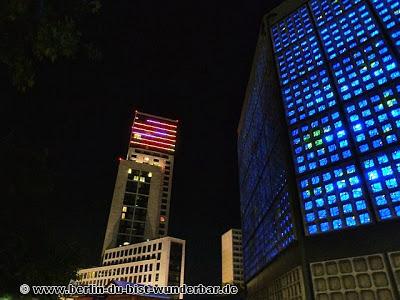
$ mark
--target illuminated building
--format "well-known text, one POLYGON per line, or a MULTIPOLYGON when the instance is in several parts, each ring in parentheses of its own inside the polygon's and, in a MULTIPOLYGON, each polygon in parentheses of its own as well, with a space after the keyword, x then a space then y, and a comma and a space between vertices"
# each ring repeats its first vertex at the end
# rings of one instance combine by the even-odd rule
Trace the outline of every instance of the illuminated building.
POLYGON ((103 258, 102 266, 79 270, 78 275, 79 281, 83 284, 93 284, 101 286, 105 285, 114 280, 131 282, 140 284, 166 286, 167 285, 183 285, 184 279, 185 241, 170 237, 165 237, 159 239, 110 249, 105 251, 103 258))
POLYGON ((286 1, 266 15, 263 20, 238 130, 238 143, 244 263, 244 273, 249 299, 352 299, 399 299, 400 240, 394 237, 400 229, 400 103, 400 2, 396 0, 311 0, 307 1, 286 1))
POLYGON ((118 173, 114 191, 104 243, 103 250, 127 244, 140 242, 166 236, 168 231, 169 211, 175 149, 178 121, 147 114, 136 111, 132 128, 130 141, 126 160, 120 159, 118 173))
POLYGON ((185 241, 168 236, 169 206, 178 121, 143 113, 136 111, 132 128, 128 151, 126 159, 119 158, 118 171, 104 241, 102 255, 102 266, 78 270, 78 281, 83 284, 107 285, 112 281, 122 281, 150 285, 182 285, 184 280, 185 241))
POLYGON ((221 236, 221 253, 222 281, 222 285, 230 284, 238 286, 240 288, 244 288, 243 273, 243 268, 242 245, 242 239, 241 230, 237 229, 230 229, 221 236))

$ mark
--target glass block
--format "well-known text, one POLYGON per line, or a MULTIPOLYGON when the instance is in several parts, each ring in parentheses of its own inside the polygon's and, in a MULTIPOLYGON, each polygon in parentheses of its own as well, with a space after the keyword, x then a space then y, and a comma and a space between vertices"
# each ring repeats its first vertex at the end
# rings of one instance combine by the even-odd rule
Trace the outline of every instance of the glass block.
POLYGON ((372 4, 384 26, 387 30, 394 43, 399 51, 400 51, 400 0, 371 0, 372 4))
POLYGON ((284 87, 282 87, 282 95, 285 106, 286 113, 289 125, 292 125, 316 114, 322 112, 336 104, 336 100, 331 83, 326 70, 322 69, 311 73, 297 82, 291 83, 284 87))
MULTIPOLYGON (((248 242, 244 241, 243 242, 244 272, 245 278, 250 278, 264 267, 269 262, 273 260, 278 254, 289 246, 294 241, 295 236, 289 202, 289 194, 285 188, 275 199, 275 201, 272 206, 268 211, 264 212, 265 216, 254 230, 250 240, 248 242)), ((247 216, 243 225, 252 220, 252 218, 247 216)))
POLYGON ((323 172, 314 173, 298 180, 300 196, 302 202, 304 222, 306 229, 308 235, 329 231, 338 230, 345 228, 371 223, 371 217, 369 209, 365 199, 365 193, 362 187, 361 178, 359 171, 354 164, 347 164, 327 170, 323 172))
POLYGON ((296 42, 304 37, 313 31, 313 28, 309 14, 306 6, 303 6, 283 20, 274 25, 271 29, 274 48, 274 52, 278 52, 285 48, 291 44, 296 42))
POLYGON ((336 1, 328 0, 311 0, 310 4, 314 19, 318 27, 322 26, 327 23, 331 21, 338 16, 342 15, 346 11, 360 2, 360 0, 339 0, 341 1, 335 0, 336 1))
POLYGON ((378 35, 379 33, 378 27, 371 13, 366 5, 363 4, 349 11, 320 29, 321 40, 328 59, 333 59, 345 53, 347 50, 352 49, 363 43, 369 39, 378 35))
POLYGON ((371 95, 372 96, 359 98, 359 100, 346 104, 345 108, 351 131, 359 153, 365 153, 392 144, 397 144, 400 140, 400 85, 389 87, 371 95))
POLYGON ((320 48, 317 40, 316 35, 312 34, 298 43, 292 45, 279 53, 276 57, 278 65, 280 81, 283 86, 312 70, 323 64, 322 56, 320 48))
POLYGON ((377 215, 380 220, 391 219, 400 217, 400 146, 387 151, 372 155, 362 161, 365 176, 377 215))
POLYGON ((348 134, 344 128, 342 118, 338 111, 334 111, 315 120, 315 119, 294 127, 290 132, 296 170, 299 174, 314 170, 342 160, 350 158, 352 155, 350 148, 348 134))
POLYGON ((355 96, 358 96, 378 86, 380 86, 396 78, 400 77, 400 73, 397 62, 384 41, 380 39, 365 43, 355 51, 351 53, 347 53, 341 58, 333 63, 332 67, 334 76, 337 83, 339 93, 344 101, 346 101, 355 96))

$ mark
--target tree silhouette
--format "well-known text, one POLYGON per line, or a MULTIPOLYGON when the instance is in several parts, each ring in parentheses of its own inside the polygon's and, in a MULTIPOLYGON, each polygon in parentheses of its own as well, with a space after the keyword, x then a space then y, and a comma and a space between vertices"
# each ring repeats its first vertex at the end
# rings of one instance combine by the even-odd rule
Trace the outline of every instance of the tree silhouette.
POLYGON ((99 13, 101 5, 98 0, 72 0, 66 1, 32 0, 17 1, 11 0, 0 0, 0 62, 8 67, 10 78, 13 84, 19 91, 24 92, 33 86, 41 65, 46 62, 52 63, 61 59, 72 59, 79 54, 84 54, 91 59, 101 59, 101 52, 88 39, 85 33, 85 24, 89 16, 99 13))

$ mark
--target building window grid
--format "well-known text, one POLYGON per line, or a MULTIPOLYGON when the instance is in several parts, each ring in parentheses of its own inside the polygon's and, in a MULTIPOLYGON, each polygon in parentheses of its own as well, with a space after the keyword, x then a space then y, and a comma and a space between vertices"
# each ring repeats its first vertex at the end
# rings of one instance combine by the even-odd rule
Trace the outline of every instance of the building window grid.
POLYGON ((296 80, 298 78, 322 65, 323 61, 321 51, 319 47, 317 39, 315 35, 311 35, 297 43, 293 44, 276 55, 278 68, 280 79, 282 85, 286 85, 288 82, 296 80))
POLYGON ((400 0, 371 0, 372 5, 385 29, 386 29, 398 52, 400 52, 400 0))
POLYGON ((400 147, 396 147, 388 150, 371 155, 362 161, 362 165, 367 179, 368 187, 373 199, 373 205, 376 211, 377 217, 381 220, 393 219, 400 216, 400 147))
MULTIPOLYGON (((346 14, 352 16, 358 13, 362 20, 356 25, 356 29, 360 27, 360 23, 369 24, 367 28, 368 36, 363 32, 365 36, 358 39, 358 45, 349 44, 347 48, 359 48, 359 44, 364 42, 362 54, 358 49, 353 50, 353 57, 345 57, 344 62, 349 64, 344 68, 340 68, 341 62, 332 63, 333 74, 337 84, 339 93, 344 101, 348 100, 354 96, 361 94, 359 86, 353 95, 346 93, 346 86, 342 83, 346 81, 345 77, 341 78, 344 73, 352 71, 348 74, 347 79, 353 79, 366 69, 372 69, 373 75, 377 78, 377 82, 371 82, 364 87, 373 91, 376 86, 384 85, 387 86, 387 82, 396 79, 400 76, 396 61, 385 41, 377 38, 371 42, 366 42, 370 38, 376 36, 378 30, 373 17, 365 4, 359 4, 362 1, 335 1, 335 3, 328 1, 311 1, 310 4, 317 26, 326 25, 336 17, 342 20, 341 25, 347 17, 341 15, 346 14), (348 62, 359 63, 358 73, 353 71, 355 65, 348 62), (363 57, 357 61, 357 57, 363 57), (370 61, 377 58, 378 61, 370 61), (366 65, 366 61, 371 64, 366 65), (353 9, 348 12, 349 8, 353 9), (354 8, 357 4, 358 8, 354 8)), ((400 14, 398 1, 386 1, 372 0, 375 9, 377 10, 382 22, 387 29, 387 20, 391 19, 391 28, 398 25, 398 17, 392 17, 400 14), (387 4, 391 2, 391 11, 383 9, 382 1, 387 4), (392 16, 384 18, 384 14, 392 16)), ((273 45, 276 53, 280 51, 291 44, 290 41, 283 44, 281 34, 277 33, 278 29, 286 21, 282 21, 275 25, 271 29, 271 33, 274 40, 273 45)), ((303 6, 285 20, 293 20, 293 16, 299 16, 299 11, 302 11, 302 17, 306 16, 307 7, 303 6)), ((386 139, 387 145, 397 140, 398 134, 399 133, 395 132, 386 139)), ((390 217, 398 216, 396 208, 389 208, 382 213, 389 214, 388 209, 390 212, 390 217)), ((296 120, 290 120, 288 113, 288 107, 285 102, 285 107, 289 125, 294 124, 296 120)), ((392 131, 393 127, 393 123, 385 126, 382 130, 392 131)), ((306 36, 303 31, 300 35, 292 41, 293 43, 306 36)), ((354 126, 350 126, 352 134, 361 126, 354 126)), ((360 83, 357 79, 350 82, 355 86, 360 83)), ((399 43, 391 36, 395 45, 399 49, 399 43)), ((327 52, 327 46, 321 37, 324 47, 324 51, 327 52)), ((312 33, 314 29, 307 27, 307 33, 312 33)), ((339 34, 341 33, 339 28, 334 33, 339 34)), ((398 110, 394 109, 394 113, 397 117, 398 110)), ((368 81, 369 77, 367 76, 363 81, 368 81)), ((375 144, 381 146, 382 143, 376 142, 375 144)), ((282 99, 286 100, 284 94, 282 99)), ((396 130, 398 129, 397 122, 396 123, 396 130)), ((345 42, 351 41, 351 38, 345 42)), ((341 45, 346 43, 337 43, 341 45)), ((354 116, 352 120, 357 119, 354 116)))
POLYGON ((328 59, 331 60, 341 55, 348 50, 355 48, 369 39, 374 37, 380 34, 378 27, 368 7, 365 3, 361 2, 361 4, 355 7, 332 22, 330 22, 321 28, 320 31, 321 41, 328 59))
POLYGON ((244 273, 246 280, 250 278, 267 264, 275 258, 279 253, 285 249, 294 241, 295 237, 293 224, 291 220, 291 214, 289 202, 289 194, 285 188, 276 198, 273 205, 266 213, 263 217, 261 222, 254 233, 254 237, 247 242, 243 249, 243 261, 244 273))
POLYGON ((381 148, 385 145, 390 145, 400 140, 400 84, 395 87, 389 87, 383 90, 378 91, 369 96, 364 96, 344 105, 352 134, 357 147, 357 151, 361 154, 381 148))
POLYGON ((332 67, 333 75, 337 85, 339 94, 344 102, 351 98, 359 96, 373 89, 383 85, 392 80, 400 77, 400 72, 397 63, 386 42, 380 38, 370 40, 351 52, 347 52, 332 63, 332 67))
POLYGON ((311 117, 317 113, 324 111, 336 105, 337 100, 332 90, 333 88, 328 76, 326 68, 321 68, 307 74, 298 80, 290 83, 283 87, 282 88, 282 97, 285 104, 284 105, 288 122, 291 125, 304 120, 309 117, 311 117))
POLYGON ((315 170, 352 157, 347 131, 344 127, 343 120, 338 111, 335 110, 327 114, 320 116, 320 118, 312 120, 298 127, 293 127, 290 134, 295 157, 295 164, 297 173, 301 174, 306 172, 315 170))
POLYGON ((305 229, 308 234, 315 234, 319 232, 325 232, 370 223, 371 221, 371 215, 366 200, 366 194, 361 185, 360 172, 354 164, 347 164, 340 167, 336 167, 320 173, 313 174, 308 177, 304 178, 300 181, 299 189, 301 194, 303 213, 305 217, 305 229))
POLYGON ((329 22, 333 19, 341 15, 362 1, 360 0, 342 0, 338 1, 324 0, 311 0, 310 3, 311 10, 313 14, 317 27, 322 26, 329 22))

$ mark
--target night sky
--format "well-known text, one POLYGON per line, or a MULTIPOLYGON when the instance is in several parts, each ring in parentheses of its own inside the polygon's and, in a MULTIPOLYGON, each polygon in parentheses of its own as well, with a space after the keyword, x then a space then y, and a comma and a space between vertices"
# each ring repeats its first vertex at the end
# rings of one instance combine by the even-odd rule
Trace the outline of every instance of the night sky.
MULTIPOLYGON (((7 115, 1 132, 3 137, 12 131, 31 147, 44 148, 48 153, 48 164, 54 175, 55 197, 43 203, 28 203, 30 199, 22 199, 20 207, 31 207, 32 209, 20 209, 18 221, 14 223, 13 228, 27 230, 37 218, 31 217, 35 207, 43 207, 41 218, 46 219, 46 229, 43 234, 54 233, 59 241, 76 243, 84 250, 86 266, 98 265, 117 171, 119 155, 125 158, 134 109, 145 112, 179 120, 179 139, 176 154, 171 202, 170 235, 187 240, 186 271, 186 283, 220 284, 220 235, 231 227, 240 227, 240 220, 236 141, 236 131, 262 16, 279 1, 241 1, 237 3, 230 1, 121 1, 104 1, 100 16, 90 26, 91 38, 97 41, 104 56, 100 62, 92 62, 82 58, 43 66, 34 88, 24 95, 18 94, 2 76, 3 98, 10 100, 3 111, 7 115)), ((7 204, 4 211, 14 215, 15 204, 7 204)))

